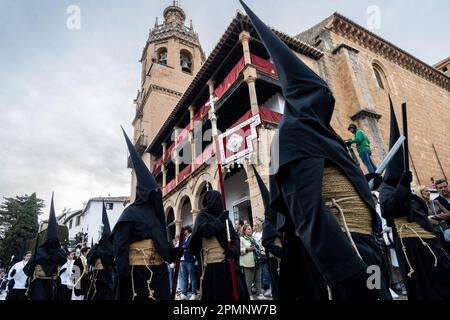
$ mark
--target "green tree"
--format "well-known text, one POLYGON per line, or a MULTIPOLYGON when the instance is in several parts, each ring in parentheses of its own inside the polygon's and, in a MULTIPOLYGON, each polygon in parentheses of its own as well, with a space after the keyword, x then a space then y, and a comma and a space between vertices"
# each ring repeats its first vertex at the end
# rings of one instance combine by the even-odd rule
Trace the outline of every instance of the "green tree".
POLYGON ((31 239, 35 238, 38 228, 38 216, 42 213, 41 211, 44 206, 44 200, 37 198, 35 193, 30 195, 18 196, 14 198, 5 198, 3 203, 0 206, 0 267, 2 264, 5 268, 9 262, 12 255, 16 254, 25 249, 28 249, 27 242, 31 239))

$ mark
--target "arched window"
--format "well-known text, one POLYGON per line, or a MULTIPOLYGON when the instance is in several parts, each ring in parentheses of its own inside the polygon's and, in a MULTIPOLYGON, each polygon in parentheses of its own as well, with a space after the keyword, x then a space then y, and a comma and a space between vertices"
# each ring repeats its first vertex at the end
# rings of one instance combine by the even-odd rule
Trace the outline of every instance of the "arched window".
POLYGON ((185 50, 182 50, 180 53, 180 64, 182 71, 189 73, 192 73, 192 57, 191 53, 185 50))
POLYGON ((379 88, 383 90, 388 90, 389 92, 389 86, 386 75, 385 74, 383 70, 379 65, 375 64, 373 64, 373 69, 376 81, 379 88))
POLYGON ((167 55, 167 50, 164 46, 163 48, 160 48, 157 52, 157 63, 164 65, 167 65, 167 59, 168 53, 167 55))

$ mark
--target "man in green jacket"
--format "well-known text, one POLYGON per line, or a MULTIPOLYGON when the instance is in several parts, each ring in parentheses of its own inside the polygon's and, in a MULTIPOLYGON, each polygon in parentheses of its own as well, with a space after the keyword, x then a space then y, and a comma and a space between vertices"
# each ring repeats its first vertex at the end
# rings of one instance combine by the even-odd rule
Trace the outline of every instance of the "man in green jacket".
POLYGON ((353 133, 355 137, 354 139, 350 139, 346 141, 346 145, 351 146, 354 142, 356 145, 356 147, 361 159, 367 168, 369 173, 375 172, 377 168, 371 158, 372 152, 370 146, 370 142, 366 134, 362 131, 358 129, 356 125, 352 124, 348 128, 349 131, 353 133))

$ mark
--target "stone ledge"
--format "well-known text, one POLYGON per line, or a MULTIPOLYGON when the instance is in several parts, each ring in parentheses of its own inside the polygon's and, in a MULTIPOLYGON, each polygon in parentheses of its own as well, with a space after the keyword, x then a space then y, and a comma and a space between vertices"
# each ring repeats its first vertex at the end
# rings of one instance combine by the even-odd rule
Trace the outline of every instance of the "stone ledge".
POLYGON ((354 115, 349 118, 353 121, 354 121, 366 119, 368 118, 377 120, 378 122, 382 117, 382 116, 374 111, 373 110, 363 109, 354 115))
POLYGON ((346 49, 350 51, 352 51, 356 53, 360 53, 358 52, 360 51, 346 44, 343 43, 339 45, 334 49, 332 50, 332 54, 334 55, 340 52, 341 49, 346 49))

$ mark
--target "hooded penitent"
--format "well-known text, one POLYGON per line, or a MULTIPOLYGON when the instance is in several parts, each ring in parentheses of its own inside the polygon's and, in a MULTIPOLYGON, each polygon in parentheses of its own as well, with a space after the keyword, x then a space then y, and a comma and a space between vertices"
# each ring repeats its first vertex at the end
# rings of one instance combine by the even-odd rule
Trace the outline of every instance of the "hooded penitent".
POLYGON ((103 201, 102 214, 102 222, 103 226, 102 235, 99 241, 96 245, 91 244, 91 251, 90 255, 89 264, 94 265, 97 258, 100 258, 104 267, 108 267, 112 265, 114 257, 113 256, 113 246, 109 238, 109 236, 111 233, 109 221, 105 205, 103 201))
MULTIPOLYGON (((190 245, 192 252, 198 257, 200 257, 200 252, 202 245, 202 237, 198 236, 199 232, 199 228, 204 228, 204 225, 212 223, 217 226, 217 230, 221 230, 214 236, 216 236, 220 244, 224 250, 227 248, 227 236, 225 226, 225 221, 228 217, 228 212, 223 210, 222 199, 220 192, 213 190, 209 190, 204 195, 202 202, 203 209, 201 209, 196 221, 192 234, 190 245)), ((214 232, 211 228, 209 231, 214 232)))
POLYGON ((361 170, 349 156, 344 142, 330 126, 335 100, 326 82, 322 79, 294 54, 292 50, 241 1, 253 25, 274 63, 285 100, 284 114, 277 133, 272 142, 271 163, 273 174, 270 178, 271 205, 274 210, 284 215, 290 214, 290 218, 309 253, 322 274, 331 286, 351 277, 367 267, 355 253, 336 220, 330 216, 331 212, 326 208, 322 196, 322 184, 325 166, 338 167, 349 180, 370 212, 373 229, 375 229, 378 218, 367 182, 361 170), (282 189, 301 190, 294 202, 286 205, 282 189), (295 172, 296 177, 285 177, 284 172, 295 172))
POLYGON ((57 271, 57 267, 63 265, 66 261, 66 256, 64 250, 61 248, 57 233, 58 231, 58 226, 54 206, 54 197, 52 193, 49 219, 47 229, 45 242, 38 248, 35 258, 36 262, 42 267, 46 274, 52 274, 57 271))
POLYGON ((151 233, 151 237, 159 254, 166 260, 169 258, 169 245, 166 235, 162 194, 157 183, 130 140, 122 128, 129 152, 137 180, 136 193, 136 198, 133 204, 126 208, 118 220, 110 236, 110 240, 113 241, 115 231, 118 226, 125 222, 139 222, 145 224, 151 233))

